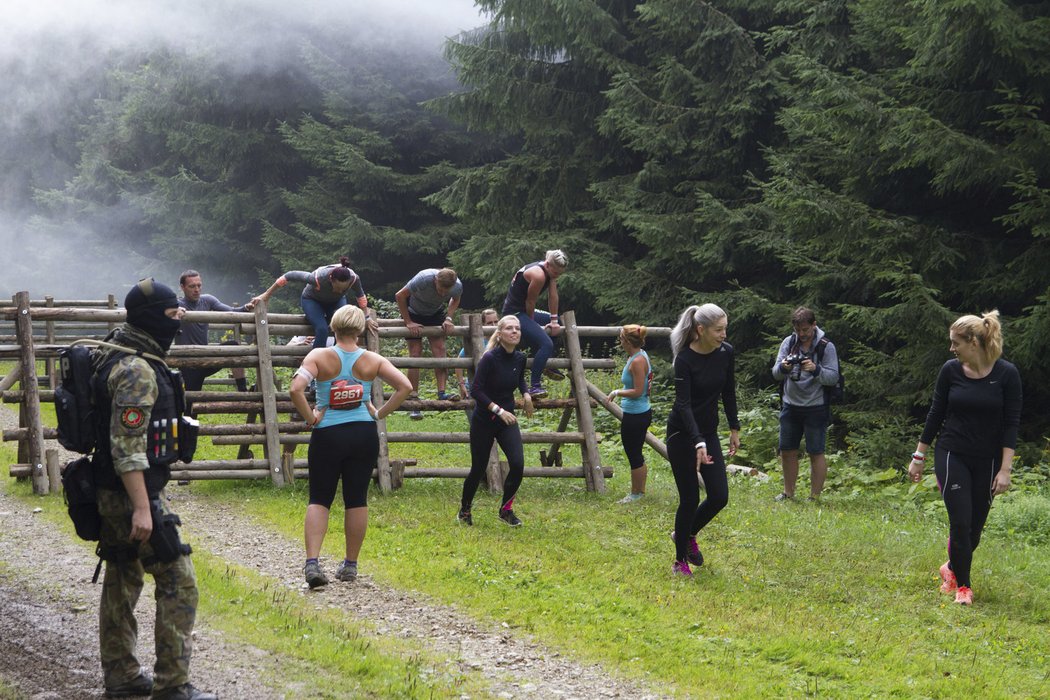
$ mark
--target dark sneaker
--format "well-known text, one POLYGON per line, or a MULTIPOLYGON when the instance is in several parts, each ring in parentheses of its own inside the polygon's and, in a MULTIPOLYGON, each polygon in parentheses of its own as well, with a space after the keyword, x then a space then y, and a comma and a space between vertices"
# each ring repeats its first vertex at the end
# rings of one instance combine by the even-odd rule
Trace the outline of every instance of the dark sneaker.
POLYGON ((473 526, 472 515, 470 511, 466 511, 460 510, 457 516, 457 521, 461 524, 469 526, 473 526))
POLYGON ((454 395, 444 391, 437 391, 437 399, 442 401, 449 400, 454 400, 458 398, 458 395, 454 395))
POLYGON ((533 399, 541 399, 546 397, 549 393, 541 386, 533 386, 527 391, 533 399))
POLYGON ((424 417, 422 412, 418 410, 412 410, 409 415, 410 419, 418 421, 423 419, 424 417))
POLYGON ((327 585, 329 581, 322 571, 318 562, 310 562, 305 565, 304 570, 305 579, 311 589, 327 585))
POLYGON ((358 573, 357 562, 348 562, 344 560, 339 567, 336 573, 336 578, 341 581, 350 582, 356 580, 358 573))
POLYGON ((790 496, 783 492, 780 493, 773 499, 777 502, 792 501, 794 496, 790 496))
POLYGON ((551 380, 560 381, 566 378, 564 373, 557 369, 548 367, 543 370, 543 376, 551 380))
POLYGON ((511 527, 519 527, 524 523, 517 517, 512 509, 501 509, 499 513, 499 518, 504 522, 511 527))
POLYGON ((151 695, 153 688, 153 677, 141 669, 138 676, 127 682, 111 687, 106 687, 105 692, 105 697, 115 698, 128 697, 138 697, 151 695))
POLYGON ((217 695, 213 693, 202 691, 188 683, 177 687, 163 690, 156 693, 152 696, 155 700, 217 700, 217 695))

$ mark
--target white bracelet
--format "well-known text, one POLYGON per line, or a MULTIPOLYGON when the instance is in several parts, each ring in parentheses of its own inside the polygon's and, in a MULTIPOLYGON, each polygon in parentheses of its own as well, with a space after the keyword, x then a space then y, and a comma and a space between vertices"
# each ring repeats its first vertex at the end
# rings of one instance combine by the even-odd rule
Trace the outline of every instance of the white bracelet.
POLYGON ((490 409, 491 412, 496 415, 500 415, 503 411, 502 407, 496 405, 495 408, 490 409))
POLYGON ((706 449, 707 445, 706 446, 706 442, 702 441, 700 442, 699 442, 695 445, 695 449, 706 449))

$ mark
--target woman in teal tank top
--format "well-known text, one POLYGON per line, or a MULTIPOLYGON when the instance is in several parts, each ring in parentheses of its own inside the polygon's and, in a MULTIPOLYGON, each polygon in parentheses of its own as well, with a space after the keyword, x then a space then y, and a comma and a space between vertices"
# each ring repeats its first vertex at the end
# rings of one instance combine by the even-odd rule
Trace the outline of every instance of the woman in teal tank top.
POLYGON ((358 347, 358 337, 365 329, 366 319, 360 307, 344 306, 335 312, 331 324, 337 343, 331 348, 315 348, 306 357, 294 376, 290 391, 295 408, 313 430, 308 451, 309 475, 309 499, 304 528, 306 552, 305 579, 312 589, 329 583, 317 560, 327 530, 330 510, 340 479, 343 484, 344 518, 346 554, 335 576, 341 581, 353 581, 357 575, 357 561, 367 529, 367 488, 377 461, 379 446, 376 422, 397 409, 412 390, 408 378, 383 357, 358 347), (393 396, 377 410, 371 402, 371 384, 378 378, 395 389, 393 396), (317 405, 311 408, 306 398, 306 389, 315 378, 317 382, 317 405))
POLYGON ((644 495, 647 478, 647 470, 643 450, 644 440, 652 420, 650 394, 652 375, 651 363, 647 354, 643 349, 647 330, 645 326, 631 324, 623 326, 619 338, 621 347, 628 356, 621 378, 623 388, 612 391, 608 396, 609 402, 619 396, 623 413, 621 424, 621 440, 631 468, 631 492, 618 502, 623 504, 635 503, 644 495))

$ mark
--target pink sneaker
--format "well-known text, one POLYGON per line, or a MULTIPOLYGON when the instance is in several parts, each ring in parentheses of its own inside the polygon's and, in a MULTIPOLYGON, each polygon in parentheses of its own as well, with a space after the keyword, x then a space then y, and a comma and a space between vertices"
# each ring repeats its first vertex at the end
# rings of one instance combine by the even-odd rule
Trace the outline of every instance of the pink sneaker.
POLYGON ((688 563, 685 561, 675 561, 672 570, 673 575, 680 576, 690 577, 693 575, 688 563))
MULTIPOLYGON (((704 560, 703 556, 698 547, 695 536, 690 536, 687 545, 687 555, 686 553, 687 562, 695 566, 702 566, 704 560)), ((675 539, 675 530, 669 533, 673 542, 675 539)))
POLYGON ((973 601, 973 593, 970 587, 962 586, 957 589, 954 603, 965 605, 972 605, 973 601))
POLYGON ((950 567, 950 562, 946 562, 940 567, 939 571, 942 582, 940 589, 941 592, 945 594, 950 594, 956 591, 957 587, 957 579, 950 567))

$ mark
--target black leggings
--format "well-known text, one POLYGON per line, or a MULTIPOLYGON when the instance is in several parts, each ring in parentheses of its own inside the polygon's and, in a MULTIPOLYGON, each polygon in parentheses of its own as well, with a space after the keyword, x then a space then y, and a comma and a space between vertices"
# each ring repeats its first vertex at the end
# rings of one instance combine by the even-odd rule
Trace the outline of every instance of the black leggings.
POLYGON ((713 433, 704 436, 708 453, 715 461, 710 464, 702 464, 700 472, 705 484, 706 498, 701 504, 699 498, 699 482, 696 469, 696 449, 689 437, 679 431, 667 439, 666 446, 680 500, 675 517, 675 540, 676 560, 685 562, 689 537, 694 536, 716 516, 728 503, 728 486, 725 463, 718 435, 713 433))
POLYGON ((346 508, 366 507, 368 485, 377 463, 379 444, 376 424, 371 421, 355 421, 313 430, 308 451, 309 477, 309 503, 331 508, 339 479, 343 480, 343 501, 346 508))
POLYGON ((524 464, 523 444, 518 424, 508 425, 488 412, 475 410, 474 417, 471 421, 470 430, 471 470, 464 482, 461 503, 462 510, 469 512, 478 487, 485 476, 493 441, 497 441, 506 456, 509 467, 509 472, 505 480, 501 507, 507 506, 513 499, 522 481, 524 464))
POLYGON ((646 465, 643 453, 644 439, 652 420, 652 412, 649 410, 640 414, 624 413, 621 422, 620 436, 622 444, 632 470, 638 469, 646 465))
POLYGON ((1000 467, 1000 459, 987 457, 979 458, 963 455, 938 448, 935 452, 935 473, 949 517, 949 530, 948 551, 950 566, 956 577, 959 586, 969 587, 973 552, 977 547, 992 504, 992 487, 994 478, 1000 467))

